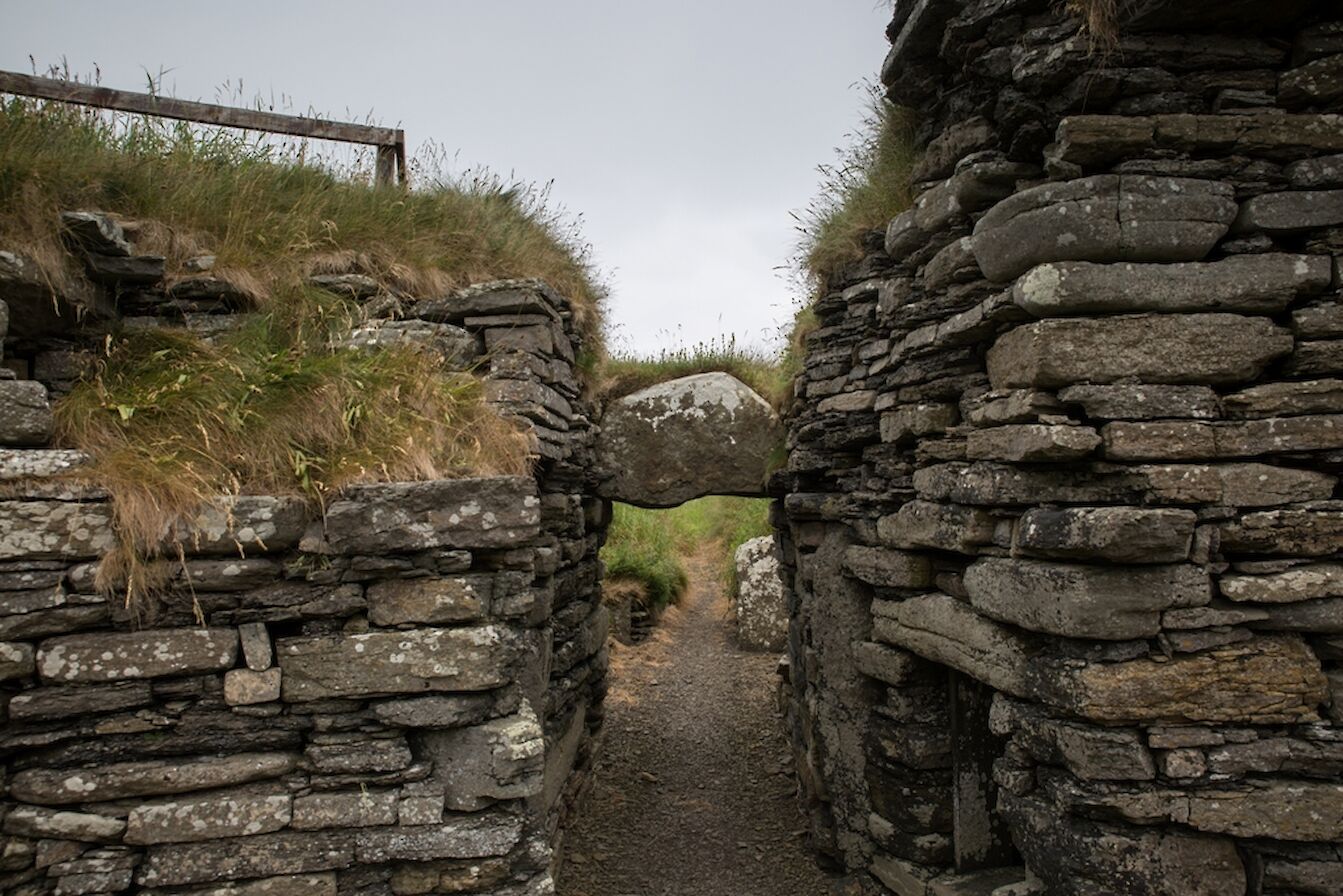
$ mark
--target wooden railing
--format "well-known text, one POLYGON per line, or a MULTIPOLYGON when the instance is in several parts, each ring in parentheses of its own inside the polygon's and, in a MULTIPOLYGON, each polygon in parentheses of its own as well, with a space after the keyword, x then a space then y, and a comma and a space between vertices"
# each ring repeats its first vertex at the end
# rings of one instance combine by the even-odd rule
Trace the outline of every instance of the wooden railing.
POLYGON ((406 155, 404 130, 332 121, 176 99, 0 70, 0 92, 55 101, 226 127, 376 146, 375 184, 406 183, 406 155))

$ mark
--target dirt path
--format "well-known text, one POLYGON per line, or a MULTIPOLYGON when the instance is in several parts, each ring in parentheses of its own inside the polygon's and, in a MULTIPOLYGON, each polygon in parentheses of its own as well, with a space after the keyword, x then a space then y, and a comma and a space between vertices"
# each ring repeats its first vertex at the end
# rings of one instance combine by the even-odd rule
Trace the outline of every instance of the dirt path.
POLYGON ((559 896, 825 896, 830 882, 802 847, 804 822, 796 804, 787 746, 775 710, 775 655, 741 652, 730 639, 727 603, 714 571, 703 556, 690 559, 692 589, 648 641, 634 648, 615 646, 602 754, 597 761, 593 789, 580 816, 567 835, 559 896))

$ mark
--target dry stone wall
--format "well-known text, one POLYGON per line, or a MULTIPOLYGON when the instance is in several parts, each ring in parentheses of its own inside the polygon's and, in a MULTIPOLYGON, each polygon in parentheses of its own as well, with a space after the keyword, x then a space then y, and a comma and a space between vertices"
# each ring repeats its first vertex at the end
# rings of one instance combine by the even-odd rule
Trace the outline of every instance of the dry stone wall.
POLYGON ((1343 892, 1343 507, 1338 494, 1343 445, 1343 22, 1334 3, 1119 2, 1116 35, 1088 34, 1059 4, 1034 0, 899 0, 883 79, 892 99, 918 115, 917 199, 823 295, 790 419, 789 460, 777 515, 792 598, 790 661, 783 693, 817 845, 879 893, 1328 894, 1343 892))
POLYGON ((94 585, 100 558, 115 540, 106 494, 95 483, 67 477, 88 459, 44 446, 51 432, 49 396, 67 390, 91 363, 90 341, 107 326, 188 326, 207 334, 236 325, 240 301, 207 273, 164 289, 161 260, 134 256, 118 227, 101 215, 67 216, 96 282, 78 320, 68 296, 53 301, 22 256, 0 252, 0 322, 8 320, 6 376, 0 384, 0 527, 0 764, 0 892, 22 896, 143 892, 200 896, 471 893, 522 896, 553 892, 549 868, 560 823, 574 804, 602 713, 607 617, 600 604, 597 551, 609 513, 590 482, 592 430, 573 366, 580 347, 567 301, 539 282, 497 282, 426 302, 392 294, 358 274, 324 278, 318 284, 353 295, 370 309, 369 323, 351 338, 355 348, 407 341, 440 356, 446 366, 482 372, 490 398, 529 429, 537 462, 535 476, 363 485, 347 490, 318 517, 294 497, 246 496, 207 510, 176 534, 185 548, 166 593, 131 607, 94 585))

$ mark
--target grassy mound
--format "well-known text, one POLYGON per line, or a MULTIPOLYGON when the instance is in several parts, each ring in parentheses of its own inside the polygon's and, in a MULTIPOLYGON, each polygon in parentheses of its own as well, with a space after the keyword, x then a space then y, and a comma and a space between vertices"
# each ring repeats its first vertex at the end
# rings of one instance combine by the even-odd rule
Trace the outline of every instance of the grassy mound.
POLYGON ((664 349, 657 356, 646 358, 618 354, 607 357, 599 368, 598 387, 600 394, 609 399, 627 395, 652 385, 681 377, 710 372, 727 372, 749 386, 776 407, 780 406, 791 390, 791 378, 778 359, 763 351, 739 347, 733 338, 728 338, 698 344, 690 348, 664 349))

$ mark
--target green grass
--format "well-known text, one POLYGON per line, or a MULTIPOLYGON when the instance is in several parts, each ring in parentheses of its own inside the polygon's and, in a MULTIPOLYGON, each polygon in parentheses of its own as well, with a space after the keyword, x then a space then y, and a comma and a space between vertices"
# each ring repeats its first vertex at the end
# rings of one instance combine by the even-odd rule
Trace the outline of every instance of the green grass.
POLYGON ((739 347, 732 336, 697 344, 691 348, 664 349, 656 357, 644 358, 627 355, 613 355, 605 359, 599 367, 598 389, 601 395, 609 399, 624 396, 652 385, 680 377, 709 372, 724 372, 733 375, 756 391, 776 408, 781 407, 791 390, 791 375, 780 365, 780 359, 763 351, 739 347))
POLYGON ((636 583, 652 606, 666 606, 679 600, 688 585, 688 573, 683 560, 706 546, 726 588, 735 585, 735 569, 732 561, 737 547, 750 538, 770 534, 767 500, 730 497, 708 497, 666 510, 649 510, 622 504, 615 505, 612 524, 601 556, 607 567, 607 580, 613 583, 636 583))
POLYGON ((848 147, 838 150, 838 162, 820 166, 822 181, 821 193, 798 218, 800 235, 796 263, 815 294, 825 290, 831 277, 844 265, 864 258, 867 238, 912 204, 910 173, 917 159, 911 114, 874 94, 870 113, 848 147))
MULTIPOLYGON (((457 287, 492 279, 538 277, 574 301, 578 325, 593 350, 601 350, 600 304, 606 293, 594 274, 586 246, 572 224, 546 206, 546 191, 478 171, 452 176, 431 156, 412 163, 414 190, 371 188, 365 170, 334 171, 297 161, 291 147, 229 131, 206 129, 149 118, 110 115, 55 103, 10 98, 0 101, 0 246, 27 251, 43 264, 62 259, 57 223, 60 210, 97 209, 149 224, 141 231, 140 249, 168 257, 170 275, 188 256, 216 254, 217 272, 246 286, 262 307, 313 270, 365 273, 416 297, 436 296, 457 287)), ((69 271, 48 271, 58 283, 69 271)))

